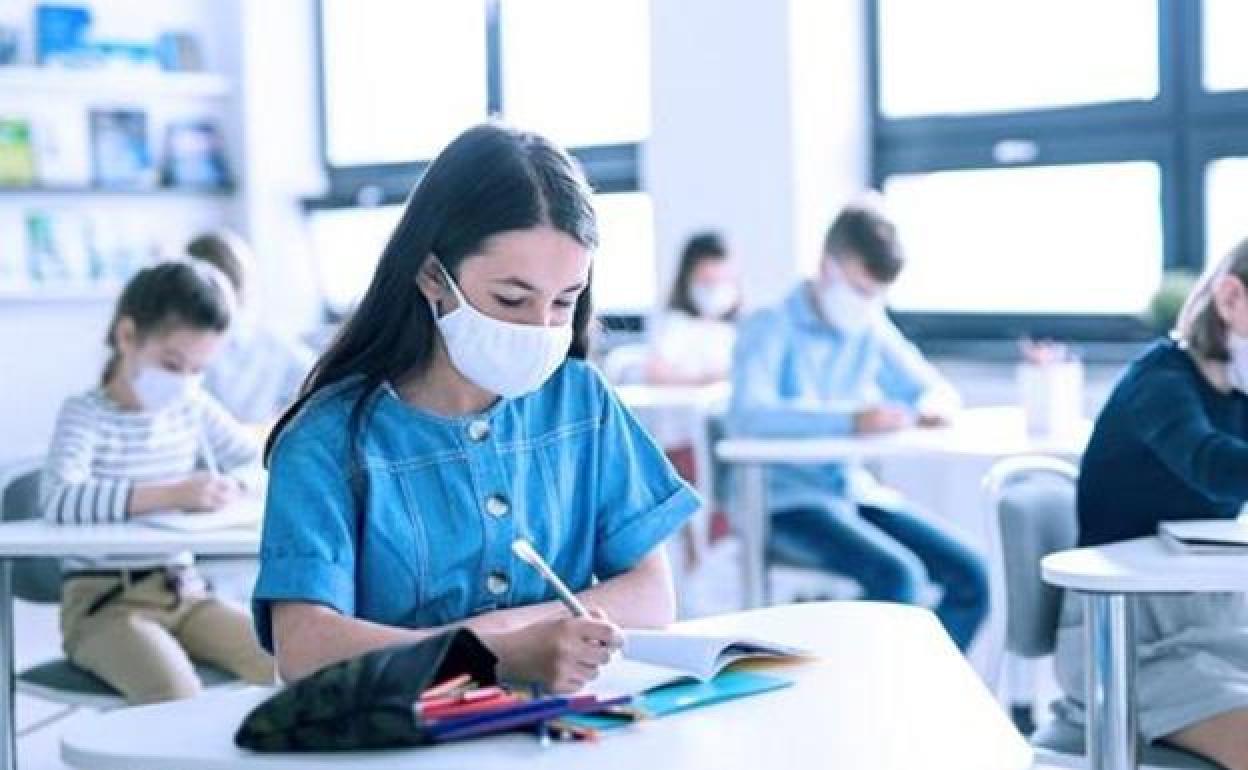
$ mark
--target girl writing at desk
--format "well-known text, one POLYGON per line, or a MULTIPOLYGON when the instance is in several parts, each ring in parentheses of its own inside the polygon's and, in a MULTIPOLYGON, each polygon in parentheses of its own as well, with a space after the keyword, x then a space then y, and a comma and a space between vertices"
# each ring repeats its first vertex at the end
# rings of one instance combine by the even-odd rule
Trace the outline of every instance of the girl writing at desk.
MULTIPOLYGON (((1208 273, 1189 296, 1172 339, 1158 342, 1132 363, 1105 405, 1083 458, 1078 489, 1079 545, 1094 546, 1155 534, 1162 520, 1236 517, 1248 495, 1248 296, 1248 244, 1245 240, 1208 273)), ((1162 740, 1210 758, 1233 770, 1248 769, 1248 610, 1243 593, 1137 596, 1135 618, 1138 661, 1136 687, 1141 735, 1148 741, 1162 740)), ((1064 601, 1056 651, 1058 679, 1069 699, 1059 703, 1061 715, 1080 722, 1085 701, 1083 613, 1081 601, 1064 601)))
MULTIPOLYGON (((163 263, 140 271, 123 290, 106 339, 113 353, 98 387, 67 400, 60 413, 41 482, 40 503, 48 521, 63 526, 118 522, 165 510, 210 511, 227 506, 257 482, 259 445, 199 384, 202 373, 217 352, 231 320, 232 300, 223 275, 210 266, 185 261, 163 263)), ((216 598, 192 567, 188 552, 168 561, 119 557, 71 560, 63 565, 61 628, 68 659, 110 684, 133 704, 193 697, 201 688, 191 660, 214 664, 256 684, 273 682, 273 660, 257 645, 245 607, 216 598)))
POLYGON ((259 636, 276 652, 280 670, 289 680, 375 648, 416 640, 449 626, 468 626, 497 654, 501 676, 570 692, 590 681, 620 641, 618 626, 661 626, 674 618, 671 578, 660 544, 698 508, 698 500, 586 362, 595 225, 590 189, 567 154, 542 138, 491 124, 466 130, 437 157, 411 195, 358 309, 314 369, 301 397, 277 425, 269 448, 270 484, 254 612, 259 636), (525 537, 598 615, 581 620, 569 617, 540 576, 511 553, 511 544, 525 537))

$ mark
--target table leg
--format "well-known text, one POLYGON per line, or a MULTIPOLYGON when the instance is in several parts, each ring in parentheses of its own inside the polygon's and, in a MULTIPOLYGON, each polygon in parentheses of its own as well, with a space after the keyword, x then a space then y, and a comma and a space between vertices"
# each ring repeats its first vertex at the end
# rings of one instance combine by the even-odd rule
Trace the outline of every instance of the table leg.
POLYGON ((1136 654, 1133 615, 1134 606, 1130 595, 1085 592, 1083 598, 1085 609, 1085 628, 1087 652, 1087 711, 1086 744, 1090 770, 1136 770, 1137 729, 1134 684, 1136 654))
POLYGON ((16 674, 14 660, 14 628, 12 584, 12 561, 0 558, 0 770, 16 770, 15 705, 14 691, 16 674))
POLYGON ((768 516, 766 505, 765 472, 764 467, 758 464, 746 464, 740 467, 740 495, 737 527, 741 540, 741 561, 743 585, 743 600, 747 609, 764 606, 765 557, 768 516))

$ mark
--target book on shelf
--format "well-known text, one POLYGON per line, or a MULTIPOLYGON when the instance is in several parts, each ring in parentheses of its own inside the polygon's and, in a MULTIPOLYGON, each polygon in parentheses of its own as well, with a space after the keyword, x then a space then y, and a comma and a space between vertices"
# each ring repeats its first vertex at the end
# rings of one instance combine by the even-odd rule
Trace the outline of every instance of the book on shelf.
POLYGON ((172 122, 166 129, 164 158, 161 182, 165 187, 217 190, 229 189, 231 182, 226 159, 224 140, 219 126, 208 118, 172 122))
POLYGON ((148 125, 146 112, 135 109, 92 109, 90 113, 90 132, 92 156, 93 182, 103 188, 148 189, 155 187, 156 175, 148 141, 148 125))
POLYGON ((0 186, 13 186, 20 187, 33 185, 35 179, 35 163, 30 121, 24 118, 0 117, 0 186))

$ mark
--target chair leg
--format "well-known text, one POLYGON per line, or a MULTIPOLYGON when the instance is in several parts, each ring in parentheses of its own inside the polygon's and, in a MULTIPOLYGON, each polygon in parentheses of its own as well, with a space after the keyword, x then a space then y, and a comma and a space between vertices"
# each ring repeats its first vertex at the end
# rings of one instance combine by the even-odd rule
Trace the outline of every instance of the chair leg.
POLYGON ((80 707, 74 706, 67 706, 66 708, 16 731, 16 737, 20 739, 44 729, 72 715, 78 711, 80 707))

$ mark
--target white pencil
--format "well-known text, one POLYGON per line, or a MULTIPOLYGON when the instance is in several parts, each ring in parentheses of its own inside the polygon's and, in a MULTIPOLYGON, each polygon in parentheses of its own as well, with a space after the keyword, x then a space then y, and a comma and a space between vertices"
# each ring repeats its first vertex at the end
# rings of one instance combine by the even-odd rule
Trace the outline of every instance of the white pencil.
POLYGON ((512 551, 516 556, 539 572, 554 589, 567 608, 577 617, 589 617, 590 613, 585 607, 527 540, 519 538, 512 542, 512 551))

